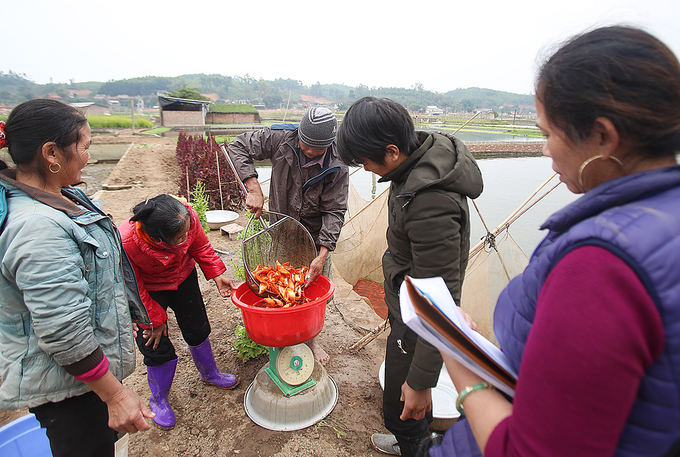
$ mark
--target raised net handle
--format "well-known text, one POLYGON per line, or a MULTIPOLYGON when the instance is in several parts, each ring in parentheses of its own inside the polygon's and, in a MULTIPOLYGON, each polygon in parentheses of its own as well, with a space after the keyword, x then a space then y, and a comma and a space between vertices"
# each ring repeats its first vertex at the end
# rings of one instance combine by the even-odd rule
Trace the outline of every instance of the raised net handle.
MULTIPOLYGON (((244 195, 248 196, 248 190, 243 182, 240 178, 232 161, 228 153, 227 149, 224 144, 224 143, 220 145, 223 153, 235 177, 235 178, 244 194, 244 195)), ((260 216, 259 220, 265 230, 269 226, 265 222, 262 216, 260 216)))

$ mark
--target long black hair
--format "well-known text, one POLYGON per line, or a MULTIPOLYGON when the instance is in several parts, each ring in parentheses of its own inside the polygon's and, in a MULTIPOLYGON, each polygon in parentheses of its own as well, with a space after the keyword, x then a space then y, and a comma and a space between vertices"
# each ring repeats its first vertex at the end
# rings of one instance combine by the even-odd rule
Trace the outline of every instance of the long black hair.
POLYGON ((643 30, 626 26, 612 26, 596 29, 574 37, 555 52, 540 68, 536 84, 536 98, 542 103, 548 121, 566 133, 568 139, 575 143, 582 141, 590 135, 595 121, 598 117, 605 117, 613 123, 620 136, 638 148, 641 154, 658 155, 675 154, 680 148, 680 63, 671 50, 659 40, 643 30))
POLYGON ((69 148, 80 140, 80 130, 87 123, 87 119, 75 108, 58 101, 49 99, 33 99, 17 105, 10 113, 6 122, 5 131, 10 156, 15 164, 26 169, 32 169, 42 178, 46 177, 47 167, 45 162, 36 159, 45 143, 53 142, 68 155, 66 161, 73 157, 76 149, 69 148))

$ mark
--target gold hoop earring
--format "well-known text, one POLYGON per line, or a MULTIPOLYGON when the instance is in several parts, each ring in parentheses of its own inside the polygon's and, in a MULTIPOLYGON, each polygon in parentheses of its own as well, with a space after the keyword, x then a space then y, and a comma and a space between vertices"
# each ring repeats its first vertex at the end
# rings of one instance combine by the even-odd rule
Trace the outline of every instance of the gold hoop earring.
MULTIPOLYGON (((586 167, 591 163, 598 159, 605 159, 604 155, 600 154, 589 158, 583 162, 579 169, 578 174, 578 181, 580 185, 584 192, 591 190, 591 189, 585 186, 583 179, 583 173, 586 167)), ((620 159, 612 155, 608 158, 611 159, 617 163, 621 169, 622 173, 622 176, 625 176, 625 169, 623 164, 620 159)))
POLYGON ((52 167, 54 164, 50 164, 49 167, 48 166, 50 172, 55 174, 60 172, 61 168, 61 165, 58 163, 55 164, 58 166, 58 169, 56 171, 52 169, 52 167))

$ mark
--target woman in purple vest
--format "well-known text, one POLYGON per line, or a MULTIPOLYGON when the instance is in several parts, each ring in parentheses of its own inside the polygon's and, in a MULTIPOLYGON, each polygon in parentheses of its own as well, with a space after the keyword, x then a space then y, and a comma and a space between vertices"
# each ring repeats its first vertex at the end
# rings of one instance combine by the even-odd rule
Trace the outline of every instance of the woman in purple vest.
POLYGON ((552 159, 553 167, 570 191, 584 196, 550 217, 542 227, 550 231, 533 254, 526 270, 509 284, 499 298, 494 317, 494 330, 502 349, 519 374, 512 402, 453 359, 444 357, 450 375, 460 394, 465 419, 457 422, 440 442, 427 451, 431 457, 473 455, 498 456, 677 456, 680 442, 680 168, 676 164, 676 155, 680 150, 680 64, 669 48, 648 33, 635 28, 616 26, 596 29, 569 40, 544 63, 539 72, 536 85, 537 124, 547 141, 542 152, 552 159))

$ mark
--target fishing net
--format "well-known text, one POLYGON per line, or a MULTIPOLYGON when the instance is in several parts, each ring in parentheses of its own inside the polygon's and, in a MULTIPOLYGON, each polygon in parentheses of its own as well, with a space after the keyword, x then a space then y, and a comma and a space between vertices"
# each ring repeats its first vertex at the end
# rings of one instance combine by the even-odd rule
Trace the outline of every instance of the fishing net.
POLYGON ((293 268, 309 267, 311 263, 317 255, 316 248, 312 236, 298 221, 286 215, 274 212, 262 211, 262 217, 258 220, 251 216, 245 229, 242 244, 242 254, 246 275, 246 281, 249 287, 257 295, 259 291, 259 283, 254 277, 252 273, 258 265, 267 266, 273 266, 277 261, 282 264, 288 261, 293 268))
POLYGON ((461 307, 480 327, 479 332, 492 342, 496 343, 493 328, 493 318, 496 302, 501 292, 512 278, 522 272, 528 263, 528 257, 517 243, 507 229, 494 237, 488 237, 479 245, 471 249, 462 290, 461 301, 461 307))
MULTIPOLYGON (((512 278, 523 271, 529 259, 507 229, 496 234, 495 238, 489 238, 471 249, 462 290, 461 307, 480 325, 480 332, 487 338, 495 342, 492 325, 496 301, 502 290, 512 278)), ((334 266, 346 282, 353 285, 362 279, 383 283, 384 279, 382 271, 382 257, 387 247, 385 235, 388 227, 387 206, 388 189, 370 202, 363 201, 350 182, 349 204, 350 214, 344 225, 333 255, 334 266)))
POLYGON ((386 232, 388 227, 387 206, 387 199, 390 189, 385 189, 379 196, 369 202, 361 198, 350 181, 349 206, 349 216, 344 224, 333 255, 333 265, 347 283, 354 285, 360 279, 370 280, 382 284, 384 280, 382 268, 382 257, 387 247, 386 232))

